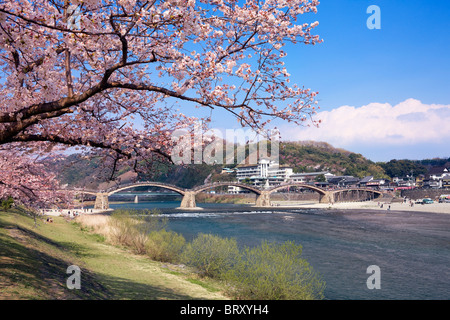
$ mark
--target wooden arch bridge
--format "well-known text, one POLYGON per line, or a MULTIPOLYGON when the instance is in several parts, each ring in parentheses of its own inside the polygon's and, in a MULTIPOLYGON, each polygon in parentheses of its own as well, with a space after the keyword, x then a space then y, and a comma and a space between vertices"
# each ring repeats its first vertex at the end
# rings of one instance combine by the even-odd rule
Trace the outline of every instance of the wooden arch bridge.
POLYGON ((255 207, 272 207, 270 195, 274 192, 291 187, 303 188, 312 190, 319 193, 319 203, 329 203, 351 201, 365 201, 383 197, 386 193, 368 188, 349 188, 333 190, 328 190, 312 185, 301 183, 287 183, 264 189, 260 189, 254 186, 249 185, 236 182, 216 182, 195 187, 191 189, 185 189, 174 185, 158 182, 138 182, 129 184, 121 185, 102 191, 79 189, 65 190, 70 192, 87 194, 96 196, 94 208, 96 209, 105 210, 109 208, 109 202, 108 197, 116 193, 129 189, 146 186, 167 189, 179 194, 183 197, 179 209, 192 209, 197 208, 195 196, 199 193, 211 189, 224 186, 234 186, 247 190, 256 194, 256 200, 255 207))

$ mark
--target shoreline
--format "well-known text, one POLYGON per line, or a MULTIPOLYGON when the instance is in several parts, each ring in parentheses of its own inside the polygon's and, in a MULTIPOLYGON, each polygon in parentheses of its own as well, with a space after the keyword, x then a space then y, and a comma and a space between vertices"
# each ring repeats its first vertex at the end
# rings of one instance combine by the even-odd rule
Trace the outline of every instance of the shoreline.
POLYGON ((97 214, 109 212, 113 211, 115 209, 110 208, 105 210, 106 209, 95 209, 91 208, 83 209, 79 208, 76 208, 72 209, 46 209, 42 210, 42 214, 46 216, 74 216, 75 212, 75 215, 86 214, 92 215, 97 214))
MULTIPOLYGON (((267 211, 272 210, 309 209, 337 210, 352 211, 360 210, 363 211, 393 212, 397 211, 406 212, 414 212, 431 213, 450 214, 450 203, 445 203, 419 204, 415 204, 411 207, 409 203, 397 202, 382 202, 375 201, 353 202, 341 202, 332 204, 326 203, 320 203, 312 201, 272 201, 272 207, 258 207, 251 205, 238 205, 231 209, 236 211, 261 210, 267 211)), ((55 210, 49 209, 45 210, 44 215, 49 216, 69 215, 69 213, 86 214, 88 215, 106 213, 114 211, 112 208, 106 210, 102 209, 93 209, 89 208, 84 210, 80 209, 71 209, 55 210)), ((173 212, 192 211, 192 209, 175 208, 163 208, 162 211, 167 212, 173 212)), ((218 208, 210 208, 198 207, 198 211, 208 211, 223 210, 218 203, 218 208)))
MULTIPOLYGON (((450 214, 450 203, 415 204, 411 207, 408 203, 398 202, 389 203, 374 201, 366 201, 362 202, 344 202, 331 204, 307 202, 293 202, 289 205, 283 204, 273 206, 272 208, 287 208, 324 209, 347 210, 371 210, 383 212, 393 211, 412 212, 424 212, 433 213, 450 214)), ((274 202, 272 203, 276 204, 279 202, 274 202)))

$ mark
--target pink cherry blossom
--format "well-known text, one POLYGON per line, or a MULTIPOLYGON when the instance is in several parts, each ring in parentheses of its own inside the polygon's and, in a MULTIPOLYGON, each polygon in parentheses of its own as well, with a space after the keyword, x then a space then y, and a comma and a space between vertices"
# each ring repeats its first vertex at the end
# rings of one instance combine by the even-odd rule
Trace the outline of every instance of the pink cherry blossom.
POLYGON ((177 112, 177 102, 186 107, 223 110, 232 114, 243 126, 259 129, 264 128, 274 117, 300 125, 314 114, 315 92, 290 83, 290 76, 282 60, 286 54, 282 49, 288 43, 316 44, 322 41, 310 32, 317 24, 300 23, 301 15, 317 13, 318 0, 199 0, 142 1, 138 0, 86 0, 58 1, 36 0, 2 0, 0 4, 0 58, 2 103, 0 107, 0 198, 9 195, 29 204, 56 201, 57 181, 38 160, 48 154, 48 150, 57 147, 61 149, 78 146, 85 152, 103 156, 105 164, 111 164, 113 178, 114 170, 125 164, 137 170, 142 161, 168 160, 173 146, 170 133, 179 128, 192 128, 198 120, 210 121, 209 117, 200 119, 177 112))

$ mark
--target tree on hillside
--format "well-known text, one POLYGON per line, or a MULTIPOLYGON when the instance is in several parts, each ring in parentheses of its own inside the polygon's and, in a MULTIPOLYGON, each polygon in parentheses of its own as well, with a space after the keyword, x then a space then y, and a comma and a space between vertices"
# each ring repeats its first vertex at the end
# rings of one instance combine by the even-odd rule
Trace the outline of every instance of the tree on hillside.
POLYGON ((321 175, 318 175, 315 179, 316 182, 326 182, 326 178, 324 174, 319 174, 321 175))
POLYGON ((297 22, 302 14, 317 11, 318 0, 250 0, 243 2, 232 0, 171 0, 167 1, 121 0, 2 0, 0 4, 0 62, 2 71, 0 121, 0 199, 7 194, 23 200, 36 198, 58 187, 53 176, 41 173, 39 158, 53 148, 81 147, 82 151, 102 155, 104 163, 111 166, 112 177, 120 165, 126 164, 137 170, 140 160, 170 160, 173 129, 191 128, 199 119, 208 122, 213 111, 220 110, 231 113, 244 126, 257 129, 264 128, 273 117, 300 124, 315 114, 316 92, 289 83, 290 76, 282 62, 286 54, 283 48, 287 43, 315 44, 321 41, 311 32, 318 22, 310 24, 297 22), (178 102, 187 107, 209 109, 208 116, 193 117, 177 111, 178 102), (19 184, 14 178, 21 177, 19 184))
POLYGON ((422 165, 411 160, 398 160, 394 159, 386 163, 382 163, 381 165, 385 171, 387 175, 392 178, 396 177, 403 178, 409 175, 417 176, 418 175, 427 173, 427 169, 422 165))

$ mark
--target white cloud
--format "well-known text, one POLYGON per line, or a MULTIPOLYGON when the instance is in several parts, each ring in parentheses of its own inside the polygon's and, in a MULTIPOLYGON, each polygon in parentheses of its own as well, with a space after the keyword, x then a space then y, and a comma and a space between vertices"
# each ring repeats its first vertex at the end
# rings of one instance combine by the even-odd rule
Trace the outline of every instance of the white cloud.
POLYGON ((289 137, 289 140, 305 140, 326 141, 336 147, 366 146, 370 145, 377 146, 401 146, 428 143, 438 144, 448 142, 450 137, 450 105, 425 104, 418 100, 409 99, 393 106, 387 103, 371 103, 362 107, 344 106, 328 111, 319 112, 315 118, 323 120, 320 127, 293 128, 289 127, 281 128, 282 137, 289 137))

